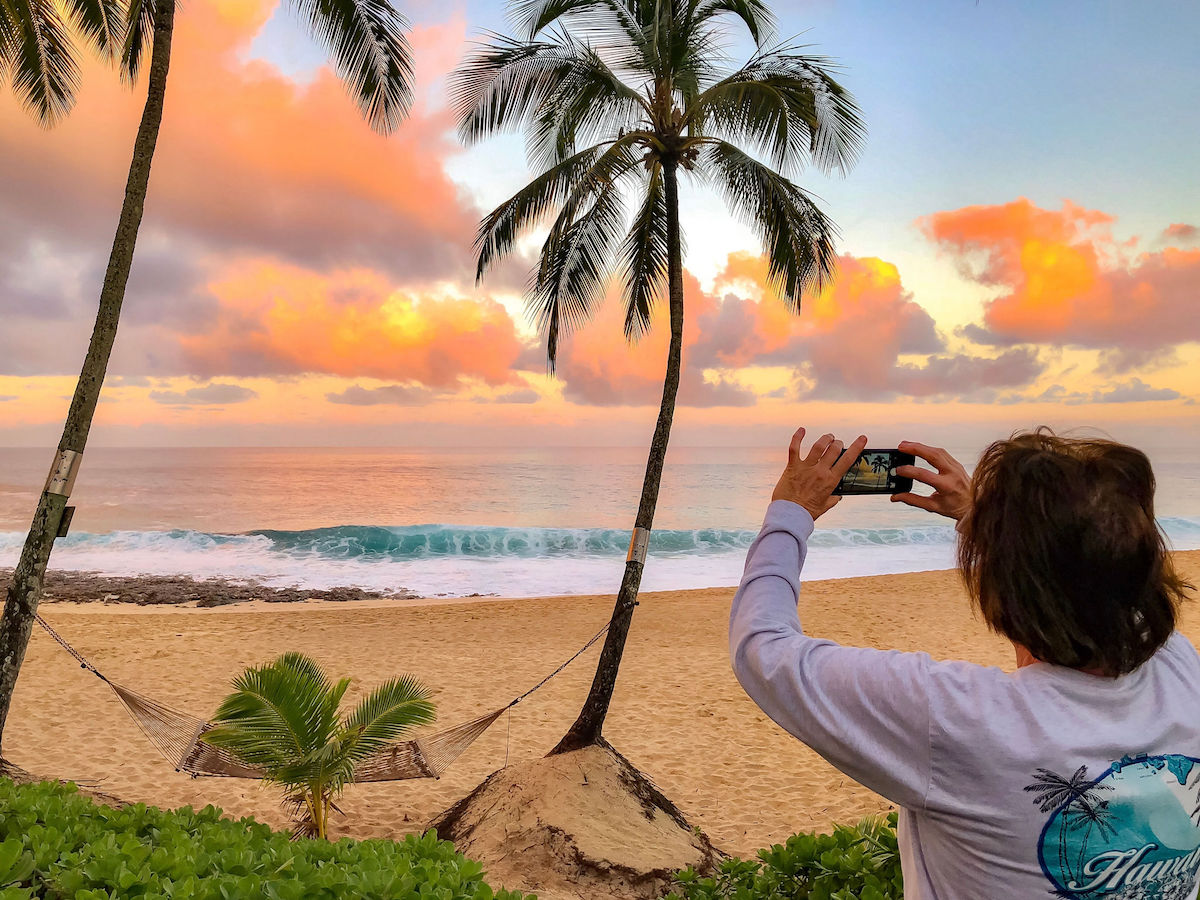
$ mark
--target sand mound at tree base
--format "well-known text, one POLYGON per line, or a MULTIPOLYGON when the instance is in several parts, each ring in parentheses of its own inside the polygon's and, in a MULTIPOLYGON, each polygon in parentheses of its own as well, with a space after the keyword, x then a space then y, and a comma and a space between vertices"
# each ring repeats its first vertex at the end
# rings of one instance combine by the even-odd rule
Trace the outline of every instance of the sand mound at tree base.
POLYGON ((691 828, 676 807, 644 776, 606 742, 598 746, 517 764, 495 772, 478 788, 431 823, 441 837, 453 841, 461 853, 484 864, 489 884, 538 893, 545 900, 648 900, 661 897, 670 886, 672 873, 689 865, 708 872, 720 855, 701 831, 691 828))

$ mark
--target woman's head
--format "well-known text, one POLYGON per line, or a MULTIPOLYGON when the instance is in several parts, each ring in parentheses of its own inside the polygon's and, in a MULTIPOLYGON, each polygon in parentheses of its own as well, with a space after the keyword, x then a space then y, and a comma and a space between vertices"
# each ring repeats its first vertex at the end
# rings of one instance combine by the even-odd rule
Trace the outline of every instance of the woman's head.
POLYGON ((959 563, 969 591, 990 627, 1026 648, 1038 659, 1063 666, 1092 669, 1114 676, 1132 671, 1154 653, 1174 630, 1178 606, 1189 587, 1176 575, 1153 515, 1154 476, 1148 458, 1139 450, 1109 440, 1064 438, 1041 429, 992 444, 983 454, 972 478, 972 508, 960 526, 959 563))

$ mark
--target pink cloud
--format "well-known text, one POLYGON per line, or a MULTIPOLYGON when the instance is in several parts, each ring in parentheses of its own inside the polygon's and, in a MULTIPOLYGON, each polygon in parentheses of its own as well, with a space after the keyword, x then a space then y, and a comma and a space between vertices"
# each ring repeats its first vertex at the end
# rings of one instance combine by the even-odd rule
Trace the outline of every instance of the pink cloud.
MULTIPOLYGON (((749 367, 784 366, 796 371, 805 397, 887 401, 898 396, 959 395, 987 388, 1024 386, 1043 370, 1035 351, 1016 348, 997 357, 948 354, 931 317, 904 289, 896 266, 875 258, 841 257, 836 281, 820 295, 805 300, 798 317, 769 292, 764 258, 750 254, 731 253, 711 292, 703 291, 693 277, 685 280, 684 364, 679 403, 685 406, 747 406, 757 402, 757 395, 738 381, 736 371, 749 367)), ((653 332, 632 349, 622 339, 620 302, 613 296, 595 320, 563 345, 559 368, 567 399, 593 405, 650 405, 659 402, 666 358, 667 330, 665 307, 660 305, 653 332)))

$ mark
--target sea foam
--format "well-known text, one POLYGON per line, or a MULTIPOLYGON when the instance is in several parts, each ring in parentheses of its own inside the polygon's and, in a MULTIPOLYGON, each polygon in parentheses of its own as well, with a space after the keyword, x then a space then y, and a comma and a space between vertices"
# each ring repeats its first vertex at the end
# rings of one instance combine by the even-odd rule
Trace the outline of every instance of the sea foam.
MULTIPOLYGON (((510 528, 483 526, 437 525, 386 527, 350 525, 293 531, 261 530, 231 535, 190 530, 75 533, 57 542, 52 563, 57 568, 120 575, 184 575, 252 580, 274 586, 304 585, 318 590, 347 585, 386 592, 405 588, 426 596, 462 596, 481 593, 510 597, 614 592, 620 580, 630 533, 619 529, 510 528)), ((804 573, 807 580, 952 568, 955 534, 950 524, 918 527, 862 528, 818 528, 813 534, 804 573)), ((746 550, 755 536, 754 530, 708 529, 653 531, 643 590, 660 590, 735 585, 740 578, 746 550)), ((1200 548, 1200 518, 1171 517, 1160 522, 1175 549, 1200 548)), ((0 566, 15 564, 25 535, 15 532, 0 533, 0 566)))

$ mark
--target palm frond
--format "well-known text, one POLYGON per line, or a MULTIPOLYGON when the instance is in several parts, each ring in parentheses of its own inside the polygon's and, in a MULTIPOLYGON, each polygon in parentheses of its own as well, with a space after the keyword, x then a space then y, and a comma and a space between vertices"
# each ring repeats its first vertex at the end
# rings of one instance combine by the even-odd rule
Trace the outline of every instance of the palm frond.
POLYGON ((389 0, 291 0, 292 5, 306 18, 313 33, 330 51, 337 71, 355 101, 360 112, 374 130, 381 134, 391 134, 408 113, 413 100, 413 68, 411 51, 405 33, 409 25, 389 0))
POLYGON ((531 41, 552 26, 560 24, 583 39, 613 47, 623 43, 628 45, 642 40, 643 31, 637 17, 638 4, 629 0, 517 0, 510 5, 512 18, 520 31, 531 41))
POLYGON ((525 34, 528 40, 532 41, 544 30, 562 19, 594 8, 600 4, 600 0, 516 0, 510 4, 510 17, 521 33, 525 34))
POLYGON ((91 46, 105 59, 112 60, 120 53, 124 38, 125 23, 123 6, 119 0, 64 0, 63 5, 71 22, 86 39, 91 46))
POLYGON ((543 246, 539 266, 530 288, 527 305, 530 314, 546 337, 548 367, 553 374, 556 364, 559 339, 588 319, 602 299, 611 268, 611 260, 626 222, 618 177, 605 177, 592 180, 578 187, 557 218, 543 246))
POLYGON ((352 779, 353 761, 349 759, 347 734, 340 731, 333 731, 324 742, 316 745, 306 753, 289 757, 271 770, 270 777, 274 782, 285 785, 298 785, 320 781, 336 795, 352 779))
POLYGON ((148 52, 153 38, 156 4, 156 0, 128 0, 123 47, 121 53, 121 72, 123 79, 130 83, 135 82, 148 52))
POLYGON ((299 653, 288 653, 265 665, 246 669, 234 682, 234 692, 225 699, 214 715, 214 727, 204 735, 204 741, 228 750, 244 762, 271 770, 287 769, 325 746, 336 733, 337 709, 329 707, 329 695, 335 688, 315 661, 299 653))
POLYGON ((571 46, 573 58, 555 90, 531 116, 527 155, 534 166, 540 168, 554 165, 574 153, 578 142, 589 143, 604 139, 612 140, 643 125, 650 112, 646 100, 635 90, 623 82, 592 48, 578 44, 571 46))
POLYGON ((7 0, 0 9, 0 75, 9 74, 14 92, 23 106, 37 118, 40 124, 49 127, 57 123, 73 107, 79 74, 66 25, 54 0, 7 0))
POLYGON ((718 135, 765 152, 777 169, 795 169, 810 160, 824 171, 849 171, 861 149, 867 133, 854 98, 830 75, 831 64, 825 58, 797 53, 795 47, 785 46, 757 53, 745 66, 703 91, 687 114, 694 128, 703 133, 718 135))
POLYGON ((351 743, 348 753, 350 760, 357 762, 397 740, 412 728, 433 722, 435 717, 434 705, 429 701, 433 694, 422 682, 410 676, 400 676, 381 685, 364 698, 345 721, 345 730, 349 733, 351 743))
POLYGON ((732 15, 742 20, 757 45, 761 46, 775 34, 775 19, 772 12, 762 0, 701 0, 697 3, 693 18, 696 25, 704 25, 717 16, 732 15))
POLYGON ((768 261, 768 280, 771 287, 798 313, 804 292, 823 290, 836 269, 835 227, 807 193, 785 177, 727 142, 717 141, 706 146, 705 161, 731 209, 757 232, 764 245, 768 261))
POLYGON ((0 79, 6 78, 11 61, 11 53, 17 39, 17 30, 11 0, 0 0, 0 79))
POLYGON ((456 114, 459 136, 465 143, 470 144, 498 132, 522 127, 553 97, 564 80, 570 76, 575 64, 573 48, 554 42, 521 42, 501 35, 491 34, 489 43, 480 44, 464 60, 452 76, 449 90, 451 105, 456 114))
POLYGON ((680 0, 671 2, 640 3, 638 17, 645 36, 639 48, 643 68, 654 84, 655 92, 663 85, 670 85, 671 100, 686 109, 694 102, 703 85, 714 79, 723 56, 722 35, 717 29, 699 26, 689 19, 685 3, 680 0))
POLYGON ((478 230, 475 245, 478 256, 477 267, 477 279, 481 278, 491 264, 510 251, 521 232, 535 225, 566 199, 578 183, 584 179, 604 154, 605 145, 599 144, 578 152, 540 175, 484 218, 478 230))
POLYGON ((624 273, 624 296, 626 305, 624 333, 627 340, 636 340, 649 329, 653 307, 667 287, 669 248, 667 232, 668 211, 662 167, 655 164, 646 180, 646 195, 624 242, 622 254, 625 260, 624 273))

